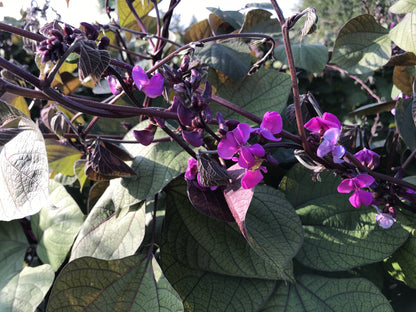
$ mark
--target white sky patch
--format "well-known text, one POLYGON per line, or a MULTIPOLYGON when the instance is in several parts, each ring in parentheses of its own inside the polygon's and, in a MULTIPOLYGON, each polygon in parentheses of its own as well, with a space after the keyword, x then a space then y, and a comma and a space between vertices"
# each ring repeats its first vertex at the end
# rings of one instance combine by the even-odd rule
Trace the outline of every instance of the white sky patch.
MULTIPOLYGON (((50 7, 54 8, 61 16, 61 20, 78 28, 80 22, 87 22, 91 23, 98 22, 104 24, 109 22, 107 15, 99 8, 98 1, 90 0, 69 0, 69 6, 67 7, 67 0, 51 0, 50 7)), ((270 3, 266 0, 210 0, 182 0, 175 10, 175 14, 180 14, 181 18, 181 25, 188 26, 194 15, 198 21, 206 19, 211 12, 205 7, 214 7, 223 10, 240 10, 248 3, 270 3)), ((20 20, 20 10, 28 8, 32 1, 42 7, 45 1, 41 0, 35 1, 31 0, 0 0, 4 7, 0 7, 0 20, 3 20, 5 16, 10 16, 20 20)), ((284 0, 278 1, 286 18, 296 12, 295 7, 298 1, 291 1, 284 0)), ((170 1, 163 0, 159 5, 162 11, 166 11, 170 1)), ((55 14, 51 14, 51 19, 55 18, 55 14)), ((113 17, 116 14, 112 13, 113 17)))

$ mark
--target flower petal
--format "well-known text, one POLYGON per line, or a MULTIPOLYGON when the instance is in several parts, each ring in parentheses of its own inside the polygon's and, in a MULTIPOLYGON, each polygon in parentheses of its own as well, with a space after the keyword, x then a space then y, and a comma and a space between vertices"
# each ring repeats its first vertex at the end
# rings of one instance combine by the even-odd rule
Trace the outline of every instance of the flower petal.
POLYGON ((280 114, 276 112, 266 112, 263 117, 260 127, 261 129, 269 131, 272 134, 277 134, 281 132, 283 124, 282 123, 282 118, 280 114))
POLYGON ((241 146, 245 145, 247 142, 250 136, 252 129, 248 124, 244 123, 240 123, 232 132, 234 135, 237 143, 241 146))
POLYGON ((317 150, 317 156, 319 157, 323 157, 329 153, 332 149, 332 146, 330 142, 326 140, 324 140, 319 146, 317 150))
POLYGON ((226 137, 221 140, 218 145, 217 151, 219 156, 224 159, 231 159, 232 157, 239 149, 238 145, 232 132, 227 132, 226 137))
POLYGON ((113 76, 109 75, 107 78, 107 81, 111 91, 113 95, 117 95, 121 93, 121 91, 117 88, 118 84, 118 80, 113 76))
POLYGON ((363 205, 368 206, 372 203, 373 199, 372 193, 370 192, 358 189, 355 192, 359 198, 360 201, 363 205))
POLYGON ((333 148, 332 153, 333 157, 336 158, 341 159, 344 155, 346 151, 346 149, 341 145, 337 145, 333 148))
POLYGON ((132 73, 132 77, 134 82, 139 90, 140 90, 149 83, 149 79, 146 72, 145 73, 144 69, 137 65, 133 68, 132 73))
POLYGON ((250 153, 254 155, 255 156, 259 157, 263 157, 265 155, 265 151, 263 147, 259 144, 254 144, 245 148, 250 151, 250 153))
POLYGON ((257 132, 259 133, 266 139, 272 141, 280 141, 281 139, 282 138, 277 138, 272 134, 273 133, 267 130, 261 129, 257 132))
POLYGON ((148 97, 153 98, 160 96, 163 92, 164 83, 164 79, 162 75, 158 73, 153 76, 150 79, 147 85, 143 86, 142 90, 148 97))
POLYGON ((254 187, 263 180, 263 176, 260 170, 254 170, 256 171, 248 170, 247 170, 241 181, 241 184, 242 188, 247 189, 253 188, 254 187))
POLYGON ((354 178, 356 184, 359 188, 368 187, 374 183, 375 179, 371 176, 367 174, 360 174, 354 178))
POLYGON ((325 125, 329 128, 326 129, 332 128, 336 128, 341 129, 341 123, 337 117, 331 113, 325 112, 322 117, 322 121, 323 120, 325 125))
POLYGON ((361 204, 360 198, 356 190, 349 198, 349 200, 352 206, 354 206, 356 208, 360 208, 361 204))
POLYGON ((242 147, 240 150, 240 156, 238 159, 238 163, 241 167, 246 168, 250 168, 255 165, 256 162, 254 157, 252 153, 251 152, 249 147, 242 147))
POLYGON ((188 159, 188 164, 187 168, 185 172, 185 179, 189 180, 193 180, 196 178, 197 174, 197 160, 194 158, 192 157, 188 159))
POLYGON ((182 131, 182 136, 185 141, 191 145, 195 147, 199 147, 202 145, 203 141, 203 136, 201 132, 197 131, 182 131))
POLYGON ((354 184, 353 179, 344 179, 339 185, 337 189, 338 192, 341 193, 348 193, 356 189, 354 184))

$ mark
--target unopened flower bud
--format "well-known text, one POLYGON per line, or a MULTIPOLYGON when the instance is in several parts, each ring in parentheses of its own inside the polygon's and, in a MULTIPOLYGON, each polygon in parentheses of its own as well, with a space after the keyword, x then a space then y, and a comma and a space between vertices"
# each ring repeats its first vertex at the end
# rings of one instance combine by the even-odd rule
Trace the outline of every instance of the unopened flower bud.
POLYGON ((106 47, 108 47, 110 43, 110 39, 108 37, 104 36, 102 37, 101 37, 99 42, 97 46, 99 48, 97 49, 104 50, 108 48, 106 47))
POLYGON ((185 55, 182 60, 182 62, 180 68, 180 69, 182 73, 186 72, 189 68, 190 59, 188 55, 185 55))
POLYGON ((154 135, 157 129, 157 126, 152 124, 150 124, 143 130, 133 130, 133 135, 137 142, 138 142, 146 146, 150 145, 152 142, 154 138, 154 135))
POLYGON ((91 24, 84 22, 79 23, 83 26, 84 30, 85 33, 88 39, 91 40, 95 41, 98 37, 99 33, 97 28, 91 24))
POLYGON ((195 147, 199 147, 202 145, 203 141, 203 130, 198 130, 196 131, 190 131, 192 132, 186 131, 182 131, 182 136, 185 141, 191 145, 195 147))
POLYGON ((200 74, 197 70, 193 69, 191 71, 191 76, 189 80, 190 85, 192 90, 196 90, 199 86, 202 78, 200 74))

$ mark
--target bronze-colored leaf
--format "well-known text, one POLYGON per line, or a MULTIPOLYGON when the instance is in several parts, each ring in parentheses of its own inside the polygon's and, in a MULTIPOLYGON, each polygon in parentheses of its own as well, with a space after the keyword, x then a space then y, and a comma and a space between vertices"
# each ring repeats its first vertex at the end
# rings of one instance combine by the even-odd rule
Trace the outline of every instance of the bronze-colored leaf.
POLYGON ((414 77, 410 73, 406 71, 407 66, 395 66, 393 74, 393 82, 395 86, 399 89, 406 95, 411 96, 413 91, 413 85, 414 77))
POLYGON ((110 150, 105 147, 105 143, 101 140, 97 140, 94 145, 92 151, 88 153, 87 163, 85 167, 85 173, 89 179, 97 181, 103 181, 110 180, 115 178, 132 176, 136 173, 116 155, 111 152, 110 150))
POLYGON ((197 164, 198 172, 200 176, 200 181, 204 186, 209 187, 224 185, 226 185, 230 183, 231 176, 227 172, 225 168, 224 168, 218 163, 213 159, 206 154, 202 152, 198 152, 197 157, 197 164))
POLYGON ((82 42, 80 46, 80 50, 79 67, 78 71, 80 80, 84 80, 86 77, 91 76, 93 80, 97 81, 108 66, 110 61, 110 56, 108 51, 104 50, 99 50, 87 41, 88 42, 82 42))

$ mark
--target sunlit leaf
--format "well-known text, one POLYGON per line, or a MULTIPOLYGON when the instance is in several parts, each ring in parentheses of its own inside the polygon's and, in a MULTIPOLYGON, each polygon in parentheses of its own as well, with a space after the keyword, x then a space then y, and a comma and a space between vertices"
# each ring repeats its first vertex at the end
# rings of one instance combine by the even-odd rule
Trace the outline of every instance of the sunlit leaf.
POLYGON ((46 201, 48 192, 48 163, 45 145, 41 132, 33 122, 25 114, 9 105, 0 101, 0 116, 2 123, 8 119, 22 116, 19 121, 19 128, 26 129, 17 135, 4 146, 0 153, 0 220, 6 221, 20 218, 37 213, 46 201))
POLYGON ((143 202, 132 207, 127 212, 117 215, 111 197, 111 189, 107 189, 97 202, 90 212, 81 228, 76 240, 73 245, 71 256, 71 260, 85 256, 91 256, 97 258, 106 260, 117 259, 132 255, 136 252, 143 239, 145 231, 145 212, 147 203, 143 202))
POLYGON ((342 28, 336 40, 332 56, 330 62, 336 64, 345 70, 353 74, 365 74, 375 70, 384 65, 388 62, 391 54, 391 43, 388 35, 389 31, 377 23, 373 16, 364 14, 354 18, 347 22, 342 28))
POLYGON ((399 22, 390 32, 390 39, 402 49, 408 52, 416 53, 416 40, 415 42, 416 34, 416 7, 399 22))
POLYGON ((210 25, 207 19, 205 19, 193 25, 188 29, 186 31, 184 35, 184 42, 187 43, 191 42, 195 42, 201 39, 206 38, 212 35, 210 25))
POLYGON ((0 305, 3 311, 35 311, 46 295, 54 280, 54 273, 52 268, 50 265, 44 264, 44 265, 33 267, 26 266, 23 270, 9 281, 5 286, 0 289, 0 305))
POLYGON ((49 167, 57 172, 59 172, 65 175, 72 176, 74 175, 74 163, 81 158, 82 155, 80 151, 67 142, 66 140, 62 141, 52 140, 54 139, 49 139, 45 141, 48 158, 49 167))
POLYGON ((138 255, 116 260, 107 261, 86 257, 77 259, 69 263, 61 272, 55 282, 50 295, 47 307, 48 312, 60 311, 66 309, 73 311, 95 312, 100 311, 183 311, 182 303, 178 295, 163 275, 162 271, 153 256, 138 255))
POLYGON ((329 278, 317 275, 301 275, 297 280, 295 284, 279 284, 277 290, 263 308, 262 311, 285 311, 296 312, 311 311, 328 312, 332 311, 343 312, 359 311, 384 312, 393 311, 388 301, 383 295, 378 288, 369 281, 362 278, 329 278))
POLYGON ((50 264, 55 271, 57 271, 67 256, 71 248, 75 238, 84 220, 84 216, 74 199, 68 193, 63 186, 50 179, 49 188, 50 193, 48 203, 43 206, 42 210, 31 218, 32 230, 39 242, 36 250, 38 255, 42 262, 50 264))
POLYGON ((75 161, 73 169, 76 176, 80 184, 80 190, 82 193, 82 190, 88 178, 87 177, 85 173, 85 166, 87 161, 84 159, 79 159, 75 161))
POLYGON ((14 98, 14 99, 10 104, 14 107, 25 113, 26 116, 30 118, 30 111, 29 111, 27 103, 24 97, 22 96, 18 96, 14 98))
POLYGON ((408 13, 412 11, 416 8, 416 1, 414 0, 397 0, 399 1, 395 1, 391 7, 389 9, 390 12, 396 14, 404 14, 408 13))
POLYGON ((207 9, 216 15, 224 21, 230 24, 235 29, 240 29, 242 26, 244 19, 244 15, 241 13, 237 11, 223 11, 218 8, 211 7, 207 7, 207 9))
POLYGON ((95 81, 99 81, 101 75, 105 70, 108 66, 110 61, 110 55, 108 51, 104 50, 99 50, 85 43, 80 45, 80 56, 78 68, 79 78, 81 81, 90 76, 95 81))
POLYGON ((396 87, 402 92, 406 95, 411 96, 413 92, 413 85, 414 77, 407 69, 409 68, 406 66, 396 66, 394 67, 393 78, 393 82, 396 87))
POLYGON ((348 201, 348 194, 341 194, 337 192, 337 187, 341 181, 340 178, 329 173, 320 173, 321 182, 312 181, 311 172, 299 165, 294 167, 282 181, 281 188, 285 193, 287 198, 296 209, 302 221, 305 237, 304 243, 296 258, 300 263, 318 270, 327 271, 340 271, 380 261, 387 257, 402 245, 408 237, 408 233, 400 224, 396 223, 388 231, 382 228, 375 222, 376 210, 372 207, 354 208, 348 201))

